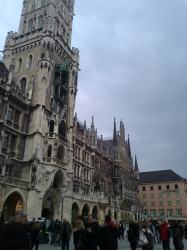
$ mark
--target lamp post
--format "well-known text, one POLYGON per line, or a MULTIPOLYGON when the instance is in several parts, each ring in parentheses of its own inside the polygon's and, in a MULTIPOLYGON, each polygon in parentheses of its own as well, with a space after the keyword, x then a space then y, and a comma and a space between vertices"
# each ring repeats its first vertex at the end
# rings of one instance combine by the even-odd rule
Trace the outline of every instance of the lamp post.
POLYGON ((66 187, 63 187, 61 190, 62 203, 61 214, 61 221, 62 223, 63 209, 63 205, 64 199, 66 195, 67 189, 66 187))

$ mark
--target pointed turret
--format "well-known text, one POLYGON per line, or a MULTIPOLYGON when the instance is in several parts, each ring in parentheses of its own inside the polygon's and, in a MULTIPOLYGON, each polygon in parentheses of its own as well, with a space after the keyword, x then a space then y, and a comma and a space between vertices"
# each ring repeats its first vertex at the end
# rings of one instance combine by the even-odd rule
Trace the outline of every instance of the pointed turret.
POLYGON ((135 154, 135 162, 134 171, 138 173, 139 173, 138 163, 137 162, 137 158, 135 154))
POLYGON ((92 116, 91 128, 94 128, 94 117, 92 116))
POLYGON ((128 134, 128 139, 127 143, 128 149, 128 156, 130 160, 132 158, 131 154, 131 150, 130 143, 129 135, 128 134))
POLYGON ((117 145, 117 137, 116 126, 116 122, 114 117, 114 124, 113 137, 113 146, 116 147, 117 145))

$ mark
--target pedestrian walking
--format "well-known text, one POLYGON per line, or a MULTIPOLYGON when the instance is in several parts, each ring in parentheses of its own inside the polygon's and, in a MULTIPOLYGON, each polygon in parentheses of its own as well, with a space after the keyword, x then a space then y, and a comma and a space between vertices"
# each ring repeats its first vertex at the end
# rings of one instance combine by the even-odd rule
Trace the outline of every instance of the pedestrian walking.
POLYGON ((73 242, 75 249, 75 250, 77 249, 77 245, 80 240, 81 242, 84 247, 84 249, 87 249, 87 243, 85 230, 84 230, 85 228, 83 224, 82 220, 78 219, 80 220, 78 220, 75 222, 75 226, 73 230, 73 242))
POLYGON ((35 245, 35 250, 38 250, 38 247, 40 239, 40 234, 39 236, 40 232, 39 224, 37 221, 35 222, 34 223, 32 231, 31 247, 31 250, 34 248, 35 245))
POLYGON ((120 235, 119 240, 121 240, 121 237, 124 242, 124 230, 125 232, 124 226, 122 222, 122 220, 119 225, 119 233, 120 235))
POLYGON ((173 245, 175 246, 175 250, 183 250, 184 246, 181 235, 181 231, 180 231, 178 223, 175 221, 172 222, 173 230, 173 245))
POLYGON ((16 213, 12 222, 4 224, 0 229, 0 249, 3 250, 8 250, 6 249, 13 250, 29 250, 29 241, 27 233, 24 228, 24 224, 25 224, 27 216, 25 213, 20 211, 16 213))
POLYGON ((100 229, 99 242, 98 246, 99 245, 100 250, 117 250, 118 248, 118 244, 117 240, 118 238, 117 234, 117 230, 113 221, 111 221, 111 217, 108 215, 106 215, 105 218, 105 223, 100 229))
POLYGON ((88 220, 88 222, 85 227, 86 237, 88 244, 88 250, 97 250, 98 241, 100 229, 98 224, 99 223, 95 221, 93 215, 89 215, 88 220))
POLYGON ((130 243, 131 250, 136 250, 137 246, 137 242, 139 238, 139 229, 138 224, 137 224, 133 221, 131 220, 129 223, 129 229, 127 233, 128 233, 128 240, 130 243))
POLYGON ((60 226, 60 235, 62 242, 62 250, 65 250, 66 247, 66 250, 69 250, 69 243, 71 236, 72 232, 72 228, 70 224, 65 217, 63 220, 63 222, 60 226))
POLYGON ((153 236, 151 231, 149 227, 148 226, 146 221, 143 221, 141 224, 141 229, 142 233, 146 236, 148 243, 146 245, 142 246, 142 249, 145 250, 153 250, 154 248, 153 240, 153 236))
POLYGON ((167 224, 165 219, 163 219, 161 223, 160 230, 160 238, 162 242, 163 250, 170 250, 170 243, 171 231, 167 224))

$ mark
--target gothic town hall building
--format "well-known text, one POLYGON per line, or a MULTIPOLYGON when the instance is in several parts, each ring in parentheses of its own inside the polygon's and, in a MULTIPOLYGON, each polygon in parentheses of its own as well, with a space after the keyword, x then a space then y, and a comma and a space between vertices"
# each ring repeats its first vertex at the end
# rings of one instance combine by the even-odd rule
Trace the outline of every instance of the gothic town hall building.
POLYGON ((86 122, 81 123, 74 112, 78 83, 79 59, 79 49, 71 48, 72 26, 74 7, 74 0, 24 0, 18 33, 8 32, 4 48, 3 60, 0 64, 0 177, 0 209, 1 219, 10 220, 16 211, 22 210, 27 213, 29 219, 41 217, 48 219, 60 219, 65 216, 72 224, 81 213, 87 221, 88 214, 93 214, 99 222, 103 222, 105 214, 110 214, 115 221, 141 218, 142 208, 137 196, 139 175, 137 160, 132 159, 129 138, 125 139, 125 129, 121 120, 119 131, 116 131, 116 124, 114 120, 113 138, 107 139, 98 136, 94 123, 93 117, 90 128, 86 127, 86 122))

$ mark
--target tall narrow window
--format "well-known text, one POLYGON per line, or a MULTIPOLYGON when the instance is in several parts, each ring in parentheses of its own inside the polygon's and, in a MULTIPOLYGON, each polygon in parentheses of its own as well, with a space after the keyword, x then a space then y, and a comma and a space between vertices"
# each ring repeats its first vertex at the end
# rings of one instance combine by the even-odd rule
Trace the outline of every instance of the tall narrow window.
POLYGON ((18 69, 20 72, 22 65, 22 59, 21 57, 18 61, 18 66, 19 64, 18 69))
POLYGON ((32 65, 32 60, 33 58, 31 54, 29 57, 29 69, 32 65))
POLYGON ((14 110, 10 105, 8 108, 7 116, 7 120, 12 121, 13 115, 13 110, 14 110))
POLYGON ((50 144, 48 147, 47 157, 49 157, 50 158, 52 154, 52 146, 50 144))
POLYGON ((42 0, 41 5, 41 7, 44 7, 45 6, 45 2, 47 1, 43 0, 42 0))
POLYGON ((42 15, 39 19, 38 26, 38 28, 42 28, 43 26, 43 17, 42 15))
POLYGON ((2 139, 2 148, 7 148, 8 147, 8 143, 10 134, 6 132, 5 131, 2 139))
POLYGON ((37 3, 33 2, 31 7, 31 11, 34 11, 36 8, 36 4, 37 3))
POLYGON ((28 32, 31 32, 33 29, 33 20, 30 20, 29 23, 28 28, 28 32))
POLYGON ((20 81, 20 83, 22 91, 25 91, 26 89, 26 85, 27 81, 25 77, 23 77, 20 81))

